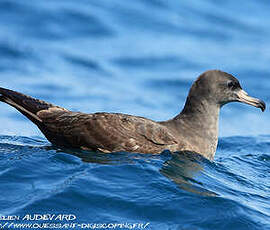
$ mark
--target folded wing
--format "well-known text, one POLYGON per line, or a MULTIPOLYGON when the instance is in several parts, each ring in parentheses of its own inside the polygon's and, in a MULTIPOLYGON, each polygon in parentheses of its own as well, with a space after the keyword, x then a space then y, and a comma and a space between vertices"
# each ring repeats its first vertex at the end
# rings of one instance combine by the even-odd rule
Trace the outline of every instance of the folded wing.
POLYGON ((48 138, 54 143, 62 141, 64 145, 89 149, 98 150, 105 152, 119 151, 142 152, 156 153, 161 151, 169 145, 175 145, 177 142, 167 128, 148 119, 123 114, 105 113, 86 114, 60 110, 52 108, 52 109, 41 111, 38 114, 52 136, 48 138), (54 136, 58 139, 53 140, 54 136))

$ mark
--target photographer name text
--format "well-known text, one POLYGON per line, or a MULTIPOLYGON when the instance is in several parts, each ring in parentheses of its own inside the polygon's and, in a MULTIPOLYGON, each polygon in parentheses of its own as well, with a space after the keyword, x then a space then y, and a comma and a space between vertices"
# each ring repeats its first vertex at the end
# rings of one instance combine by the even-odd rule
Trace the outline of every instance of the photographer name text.
POLYGON ((76 220, 76 215, 72 214, 27 214, 23 216, 13 215, 1 215, 0 217, 0 221, 20 221, 18 220, 27 221, 72 221, 76 220))

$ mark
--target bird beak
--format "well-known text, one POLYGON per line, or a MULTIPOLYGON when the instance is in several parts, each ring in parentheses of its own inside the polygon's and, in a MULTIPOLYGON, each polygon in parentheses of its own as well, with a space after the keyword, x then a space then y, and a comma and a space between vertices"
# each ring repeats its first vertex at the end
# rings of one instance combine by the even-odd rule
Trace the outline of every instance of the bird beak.
POLYGON ((261 109, 263 113, 264 109, 265 111, 266 106, 265 102, 259 99, 255 98, 252 97, 248 95, 245 91, 241 89, 237 93, 238 98, 237 101, 247 104, 248 104, 261 109))

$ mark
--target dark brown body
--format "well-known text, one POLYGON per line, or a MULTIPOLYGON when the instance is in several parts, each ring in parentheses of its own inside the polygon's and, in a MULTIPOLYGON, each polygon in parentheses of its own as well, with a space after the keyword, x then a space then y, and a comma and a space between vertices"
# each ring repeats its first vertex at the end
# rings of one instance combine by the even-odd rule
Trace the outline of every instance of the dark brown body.
POLYGON ((0 99, 16 108, 36 124, 49 141, 55 145, 69 147, 87 149, 96 151, 109 152, 122 151, 157 154, 167 149, 173 152, 185 150, 194 151, 198 149, 192 149, 190 143, 185 142, 185 136, 182 136, 177 129, 176 123, 181 125, 178 120, 172 120, 165 122, 156 122, 146 118, 116 113, 100 113, 88 114, 77 112, 72 112, 65 109, 40 100, 35 99, 25 95, 6 89, 0 88, 0 92, 3 96, 0 99))
POLYGON ((148 153, 159 153, 166 146, 176 145, 177 141, 165 126, 148 119, 124 114, 110 113, 100 113, 88 114, 77 112, 72 112, 65 109, 40 100, 35 99, 25 95, 6 89, 0 88, 0 92, 2 95, 1 100, 13 106, 35 123, 50 142, 56 145, 70 147, 104 151, 104 152, 121 151, 126 151, 148 153))
MULTIPOLYGON (((220 107, 228 102, 239 100, 233 98, 231 93, 226 87, 228 81, 239 81, 230 75, 220 71, 208 71, 200 76, 193 85, 190 91, 183 111, 173 119, 161 122, 157 122, 141 117, 115 113, 100 113, 88 114, 70 111, 60 107, 22 94, 8 89, 0 88, 0 101, 4 102, 12 106, 18 110, 38 126, 41 131, 51 143, 60 146, 87 149, 96 151, 109 152, 122 151, 157 154, 167 149, 172 152, 181 151, 189 151, 196 152, 209 159, 213 159, 216 150, 218 138, 218 122, 220 107)), ((262 101, 253 99, 254 106, 264 109, 265 105, 262 101)), ((240 89, 236 92, 240 95, 243 90, 240 89)))

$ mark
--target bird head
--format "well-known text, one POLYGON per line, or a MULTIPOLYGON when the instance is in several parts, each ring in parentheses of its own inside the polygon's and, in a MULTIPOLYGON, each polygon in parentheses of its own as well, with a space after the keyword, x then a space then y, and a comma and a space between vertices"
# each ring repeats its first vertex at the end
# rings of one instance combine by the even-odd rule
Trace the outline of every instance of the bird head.
POLYGON ((239 102, 243 103, 259 108, 264 111, 266 107, 265 102, 259 99, 249 96, 248 93, 243 90, 237 78, 228 73, 217 70, 210 70, 200 75, 198 79, 194 83, 190 91, 189 97, 195 97, 199 94, 202 99, 206 99, 209 103, 213 103, 218 105, 221 107, 226 104, 232 102, 239 102))

